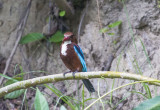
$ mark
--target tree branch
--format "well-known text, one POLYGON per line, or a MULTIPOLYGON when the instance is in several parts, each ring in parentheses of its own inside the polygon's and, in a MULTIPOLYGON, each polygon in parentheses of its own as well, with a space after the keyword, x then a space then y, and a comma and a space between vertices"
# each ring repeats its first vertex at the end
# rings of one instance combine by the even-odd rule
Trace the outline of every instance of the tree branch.
POLYGON ((160 80, 155 79, 147 77, 140 75, 129 73, 121 72, 105 71, 100 71, 96 72, 80 72, 75 74, 75 78, 73 78, 72 73, 67 73, 64 78, 63 74, 50 75, 46 76, 40 77, 35 78, 23 81, 17 82, 13 84, 7 86, 0 89, 0 97, 2 97, 7 94, 16 90, 29 88, 30 87, 41 84, 50 83, 66 80, 76 80, 83 79, 100 78, 117 78, 133 80, 140 81, 158 81, 156 82, 149 82, 149 84, 154 85, 160 86, 160 83, 156 83, 159 82, 160 82, 160 80))

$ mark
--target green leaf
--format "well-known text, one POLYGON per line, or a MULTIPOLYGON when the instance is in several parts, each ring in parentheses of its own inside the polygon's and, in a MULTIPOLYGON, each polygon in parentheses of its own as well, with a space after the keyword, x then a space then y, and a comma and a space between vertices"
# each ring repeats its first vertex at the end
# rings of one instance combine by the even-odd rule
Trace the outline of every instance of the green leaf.
POLYGON ((120 25, 122 22, 123 21, 117 21, 107 26, 110 28, 113 28, 120 25))
POLYGON ((60 11, 59 14, 59 16, 63 17, 64 15, 65 17, 65 11, 60 11))
POLYGON ((89 98, 84 101, 85 102, 86 102, 93 99, 97 99, 95 98, 89 98))
POLYGON ((105 33, 109 31, 109 29, 105 28, 104 28, 100 29, 101 34, 102 33, 105 33))
MULTIPOLYGON (((84 89, 84 85, 83 83, 82 95, 82 109, 84 109, 85 104, 84 99, 85 101, 85 94, 84 89)), ((79 105, 78 107, 80 108, 79 105)))
POLYGON ((16 82, 12 80, 8 80, 4 85, 6 86, 12 84, 16 82))
POLYGON ((23 77, 15 77, 11 79, 9 79, 5 82, 5 86, 12 84, 18 81, 22 81, 23 79, 23 77))
POLYGON ((108 33, 108 35, 116 35, 113 33, 108 33))
POLYGON ((6 75, 0 74, 0 76, 1 76, 7 79, 11 80, 15 82, 19 81, 15 79, 6 75))
POLYGON ((40 40, 44 38, 43 34, 39 33, 30 33, 21 38, 20 42, 18 43, 22 44, 25 44, 36 41, 40 40))
POLYGON ((39 90, 37 87, 36 94, 34 102, 34 106, 35 110, 49 110, 49 108, 48 103, 43 95, 39 90))
POLYGON ((64 96, 61 92, 62 91, 60 91, 52 85, 53 86, 50 86, 46 84, 44 84, 45 87, 49 89, 55 94, 59 97, 67 104, 69 105, 67 106, 70 106, 72 110, 75 110, 75 107, 70 100, 72 99, 68 96, 64 96), (62 98, 62 96, 63 96, 63 97, 62 98))
POLYGON ((23 77, 22 78, 22 81, 25 73, 23 70, 23 68, 24 67, 20 66, 19 67, 21 74, 19 75, 19 74, 17 75, 23 77))
POLYGON ((63 40, 64 36, 62 33, 63 32, 58 31, 53 35, 52 36, 49 40, 51 42, 55 42, 55 43, 59 42, 63 40))
POLYGON ((22 90, 17 90, 13 92, 9 93, 4 96, 5 99, 13 99, 17 98, 23 94, 25 90, 26 89, 20 89, 22 90))
MULTIPOLYGON (((23 89, 19 90, 17 90, 7 94, 3 97, 6 99, 13 99, 17 98, 23 94, 25 90, 23 89)), ((15 83, 15 80, 19 81, 23 80, 23 77, 16 77, 12 79, 9 79, 5 84, 5 86, 15 83), (14 79, 14 80, 13 81, 13 79, 14 79)))
POLYGON ((62 105, 60 108, 60 110, 68 110, 65 108, 66 107, 62 105))
POLYGON ((160 96, 157 96, 153 98, 145 101, 140 104, 135 108, 132 110, 160 110, 160 96))

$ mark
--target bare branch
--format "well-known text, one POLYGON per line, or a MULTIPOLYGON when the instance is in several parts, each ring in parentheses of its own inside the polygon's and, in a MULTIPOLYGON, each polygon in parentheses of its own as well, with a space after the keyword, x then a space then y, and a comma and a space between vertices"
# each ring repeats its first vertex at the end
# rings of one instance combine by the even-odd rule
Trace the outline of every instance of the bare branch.
POLYGON ((155 79, 147 77, 140 75, 130 73, 120 72, 104 71, 99 71, 95 72, 80 72, 75 74, 75 78, 73 78, 72 73, 67 73, 64 78, 63 74, 59 74, 46 76, 40 77, 35 78, 23 81, 17 82, 13 84, 7 86, 0 89, 0 97, 2 97, 7 94, 16 90, 29 88, 30 87, 41 84, 50 83, 54 83, 59 81, 70 80, 78 80, 83 79, 100 78, 117 78, 133 80, 140 81, 157 81, 155 82, 149 82, 149 84, 154 85, 160 86, 160 83, 157 82, 160 82, 160 80, 155 79))
POLYGON ((82 15, 80 19, 80 22, 78 28, 78 33, 77 31, 78 35, 77 33, 78 42, 79 42, 81 30, 82 24, 84 20, 84 18, 86 14, 87 10, 88 12, 89 1, 87 0, 87 2, 86 7, 82 13, 82 15))

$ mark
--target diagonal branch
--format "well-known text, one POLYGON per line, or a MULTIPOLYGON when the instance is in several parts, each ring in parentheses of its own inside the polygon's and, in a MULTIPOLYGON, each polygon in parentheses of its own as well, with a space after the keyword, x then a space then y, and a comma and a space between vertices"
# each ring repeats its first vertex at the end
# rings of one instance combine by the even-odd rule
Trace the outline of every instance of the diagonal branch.
POLYGON ((117 78, 133 80, 138 81, 156 81, 154 82, 148 82, 149 84, 154 85, 160 86, 160 83, 157 82, 160 82, 160 80, 155 79, 147 77, 140 75, 129 73, 121 72, 105 71, 99 71, 95 72, 80 72, 75 74, 75 78, 73 78, 72 73, 67 73, 64 78, 63 74, 50 75, 41 77, 39 77, 27 80, 18 82, 15 83, 2 88, 0 88, 0 97, 2 97, 7 94, 16 90, 29 88, 30 87, 41 84, 50 83, 55 83, 59 81, 70 80, 88 79, 95 78, 117 78))
MULTIPOLYGON (((7 60, 5 68, 3 74, 5 75, 6 74, 10 64, 15 53, 18 46, 20 40, 22 36, 24 29, 24 28, 26 24, 30 9, 32 0, 29 0, 25 14, 24 18, 20 19, 20 23, 17 28, 16 30, 17 36, 16 34, 17 38, 17 41, 16 41, 14 46, 8 59, 7 60)), ((0 80, 0 86, 1 84, 2 83, 4 78, 2 76, 0 80)))

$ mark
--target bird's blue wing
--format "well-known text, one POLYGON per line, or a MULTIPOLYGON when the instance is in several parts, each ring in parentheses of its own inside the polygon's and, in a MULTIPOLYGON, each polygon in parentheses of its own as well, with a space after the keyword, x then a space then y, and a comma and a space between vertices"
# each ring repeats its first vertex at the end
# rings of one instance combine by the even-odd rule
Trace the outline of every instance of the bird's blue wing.
POLYGON ((83 67, 82 70, 82 72, 86 72, 87 70, 86 63, 85 62, 83 53, 81 49, 78 45, 74 45, 74 49, 78 56, 80 60, 83 67))

